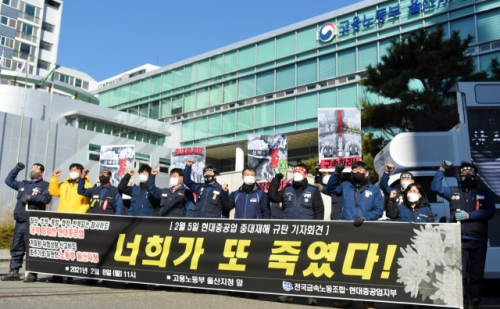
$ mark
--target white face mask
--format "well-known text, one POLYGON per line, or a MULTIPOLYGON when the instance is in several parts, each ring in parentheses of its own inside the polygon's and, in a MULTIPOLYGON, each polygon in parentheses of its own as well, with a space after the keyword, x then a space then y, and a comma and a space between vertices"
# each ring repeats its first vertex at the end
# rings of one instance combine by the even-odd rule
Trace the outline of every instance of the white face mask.
POLYGON ((139 182, 144 183, 142 182, 147 182, 148 178, 148 176, 143 174, 140 174, 139 177, 139 182))
POLYGON ((179 178, 170 178, 170 186, 173 187, 177 186, 179 183, 179 178))
POLYGON ((76 172, 70 172, 69 174, 70 178, 74 180, 75 179, 80 178, 80 173, 76 172))
POLYGON ((255 183, 256 179, 254 176, 244 176, 244 183, 249 185, 253 185, 255 183))
POLYGON ((414 193, 408 193, 407 196, 408 201, 411 202, 417 202, 420 198, 420 196, 418 194, 414 193))
POLYGON ((304 176, 302 174, 298 173, 294 173, 293 176, 293 180, 297 182, 301 182, 304 178, 304 176))
POLYGON ((406 190, 406 189, 409 185, 410 184, 412 183, 408 181, 403 181, 405 182, 401 182, 401 187, 406 190))

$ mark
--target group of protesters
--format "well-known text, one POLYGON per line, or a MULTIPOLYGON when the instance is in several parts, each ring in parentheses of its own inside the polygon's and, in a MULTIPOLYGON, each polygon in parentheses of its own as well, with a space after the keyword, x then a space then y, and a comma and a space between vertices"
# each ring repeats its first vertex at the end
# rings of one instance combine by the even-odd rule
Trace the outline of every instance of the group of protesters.
MULTIPOLYGON (((89 182, 89 170, 76 162, 69 167, 69 177, 60 182, 61 170, 56 170, 49 183, 43 180, 45 168, 42 164, 34 163, 29 172, 30 179, 22 181, 16 180, 19 172, 26 166, 19 162, 6 178, 6 184, 18 192, 14 213, 15 227, 11 253, 10 271, 1 281, 13 281, 20 280, 19 270, 22 266, 26 245, 26 210, 45 210, 52 197, 60 198, 57 212, 86 213, 113 215, 208 218, 229 218, 230 211, 234 209, 234 219, 261 219, 324 220, 324 208, 321 193, 332 197, 332 220, 353 221, 354 226, 361 227, 365 221, 376 221, 382 218, 384 210, 388 218, 398 221, 412 223, 433 223, 435 219, 423 188, 414 178, 410 172, 401 172, 399 184, 393 188, 389 186, 389 176, 394 170, 394 165, 388 164, 378 187, 369 181, 369 169, 366 163, 359 161, 353 164, 349 173, 344 173, 344 166, 338 163, 325 186, 321 172, 316 173, 314 186, 308 182, 309 168, 302 164, 294 166, 292 179, 285 182, 283 174, 277 174, 271 182, 267 194, 257 185, 255 168, 247 167, 242 171, 242 186, 230 193, 228 184, 221 184, 216 180, 219 174, 215 165, 207 164, 203 170, 203 183, 194 182, 191 178, 191 170, 195 160, 189 158, 184 169, 175 168, 170 171, 169 187, 157 188, 155 181, 159 171, 143 164, 138 171, 139 185, 129 185, 135 174, 132 169, 122 179, 117 188, 111 185, 112 172, 107 169, 100 170, 98 182, 94 185, 89 182), (130 196, 129 206, 125 208, 122 193, 130 196), (382 192, 386 195, 385 204, 382 192)), ((442 183, 445 171, 454 167, 450 161, 443 161, 432 182, 431 190, 450 202, 450 222, 461 222, 464 299, 464 307, 477 309, 480 301, 481 285, 484 275, 488 234, 488 220, 493 217, 495 210, 494 198, 490 190, 477 186, 477 168, 472 164, 463 162, 459 169, 459 185, 455 187, 444 187, 442 183)), ((37 282, 37 274, 31 272, 24 277, 24 282, 37 282)), ((352 305, 352 301, 344 300, 335 303, 336 307, 346 308, 352 305)), ((282 302, 294 301, 290 296, 282 296, 277 299, 282 302)), ((64 278, 53 276, 51 282, 62 282, 64 278)), ((365 309, 374 307, 373 302, 364 302, 365 309)), ((317 304, 315 299, 309 297, 308 304, 317 304)), ((72 278, 68 278, 67 283, 73 283, 72 278)))

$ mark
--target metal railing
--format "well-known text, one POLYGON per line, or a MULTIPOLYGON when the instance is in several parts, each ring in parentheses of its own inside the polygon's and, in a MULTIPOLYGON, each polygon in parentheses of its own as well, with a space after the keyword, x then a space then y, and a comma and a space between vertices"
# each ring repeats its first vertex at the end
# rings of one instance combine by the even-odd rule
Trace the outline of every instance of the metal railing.
POLYGON ((13 56, 16 57, 23 59, 29 59, 30 62, 34 62, 36 58, 35 57, 34 55, 28 54, 18 51, 14 50, 13 52, 13 56))
POLYGON ((19 15, 18 16, 23 19, 31 21, 35 23, 40 24, 40 18, 30 14, 26 12, 19 11, 19 15))
POLYGON ((17 32, 16 30, 16 37, 28 40, 36 43, 38 39, 36 36, 29 34, 26 33, 18 30, 17 32))

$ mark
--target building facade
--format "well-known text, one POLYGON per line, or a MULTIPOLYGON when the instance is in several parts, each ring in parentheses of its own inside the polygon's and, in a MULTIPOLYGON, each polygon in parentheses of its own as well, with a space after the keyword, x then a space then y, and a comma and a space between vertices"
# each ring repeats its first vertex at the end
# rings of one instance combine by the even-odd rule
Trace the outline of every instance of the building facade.
POLYGON ((29 60, 29 73, 44 76, 52 70, 55 66, 57 58, 63 3, 61 0, 2 0, 0 6, 0 48, 5 50, 5 60, 3 64, 3 69, 15 70, 19 64, 29 60))
POLYGON ((447 39, 452 31, 460 30, 460 37, 475 36, 466 53, 474 57, 478 70, 486 70, 492 57, 500 56, 500 30, 494 25, 500 22, 500 1, 476 0, 431 1, 392 0, 388 1, 365 1, 195 57, 125 80, 98 89, 94 93, 100 97, 100 105, 126 112, 174 124, 177 132, 181 132, 181 146, 208 146, 207 155, 224 170, 231 170, 234 166, 236 147, 246 148, 247 135, 285 133, 289 135, 289 149, 291 157, 306 159, 317 154, 317 108, 359 107, 361 101, 368 100, 382 104, 391 102, 387 99, 367 92, 359 82, 367 65, 376 65, 385 53, 392 39, 399 39, 413 30, 423 28, 431 31, 439 25, 444 27, 447 39), (324 42, 319 39, 319 30, 328 23, 338 26, 338 34, 330 41, 324 42))

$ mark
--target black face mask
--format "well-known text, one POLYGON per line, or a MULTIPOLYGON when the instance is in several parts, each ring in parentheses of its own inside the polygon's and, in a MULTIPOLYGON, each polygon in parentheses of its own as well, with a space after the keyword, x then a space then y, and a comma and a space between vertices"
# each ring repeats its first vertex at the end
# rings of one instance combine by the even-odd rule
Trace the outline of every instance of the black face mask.
POLYGON ((473 188, 477 186, 477 182, 475 176, 471 175, 463 175, 465 176, 460 176, 460 182, 461 186, 467 189, 473 188))
POLYGON ((101 184, 105 185, 109 183, 110 179, 108 176, 99 176, 99 180, 101 184))
POLYGON ((359 173, 352 173, 351 176, 352 181, 356 186, 360 186, 366 184, 367 182, 367 178, 365 177, 365 173, 357 172, 359 173))
POLYGON ((215 178, 214 175, 205 175, 204 178, 205 184, 208 184, 213 182, 214 180, 215 182, 215 178))

